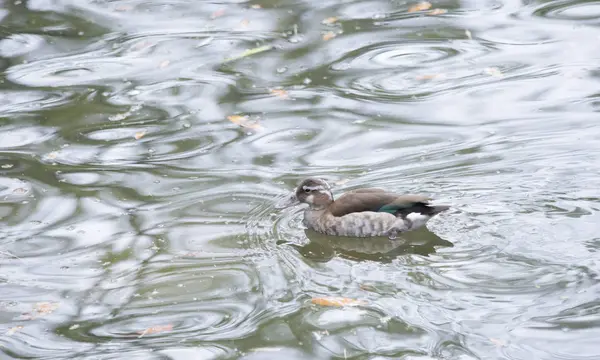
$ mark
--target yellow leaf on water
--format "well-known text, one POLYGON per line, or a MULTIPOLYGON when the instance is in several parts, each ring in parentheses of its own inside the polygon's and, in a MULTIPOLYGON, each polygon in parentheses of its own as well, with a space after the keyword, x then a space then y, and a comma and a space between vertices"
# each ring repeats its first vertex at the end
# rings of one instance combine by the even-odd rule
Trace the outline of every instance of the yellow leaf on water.
POLYGON ((231 115, 227 117, 228 120, 237 125, 242 127, 251 129, 255 130, 259 130, 263 127, 255 121, 251 121, 248 116, 235 115, 231 115))
POLYGON ((10 336, 17 332, 18 331, 24 328, 23 326, 15 326, 6 331, 5 335, 10 336))
POLYGON ((231 61, 240 59, 266 51, 273 49, 273 46, 269 45, 264 45, 266 46, 262 46, 255 48, 246 50, 242 53, 238 55, 233 56, 229 58, 225 59, 225 62, 229 62, 231 61))
POLYGON ((336 37, 336 35, 335 33, 330 31, 330 32, 325 33, 322 38, 325 42, 326 41, 330 40, 336 37))
POLYGON ((448 12, 446 9, 441 9, 437 8, 428 12, 427 14, 430 15, 434 16, 435 15, 439 15, 444 14, 448 12))
POLYGON ((134 136, 135 139, 138 140, 142 138, 146 135, 146 132, 144 131, 139 131, 141 132, 136 132, 134 136))
POLYGON ((142 331, 138 331, 137 333, 140 334, 139 338, 140 338, 146 335, 164 332, 166 331, 170 331, 174 328, 172 324, 167 324, 169 325, 156 326, 148 328, 142 331))
POLYGON ((408 12, 414 12, 423 11, 427 10, 431 8, 432 4, 426 1, 424 1, 409 7, 408 12))
POLYGON ((322 21, 322 24, 328 25, 336 23, 338 20, 338 18, 336 17, 328 17, 322 21))
POLYGON ((279 97, 285 99, 289 98, 288 92, 286 90, 282 89, 271 89, 270 92, 271 94, 279 97))
POLYGON ((323 297, 321 298, 312 298, 311 302, 316 305, 325 306, 341 307, 346 306, 351 306, 364 305, 367 303, 364 301, 354 299, 339 297, 323 297))

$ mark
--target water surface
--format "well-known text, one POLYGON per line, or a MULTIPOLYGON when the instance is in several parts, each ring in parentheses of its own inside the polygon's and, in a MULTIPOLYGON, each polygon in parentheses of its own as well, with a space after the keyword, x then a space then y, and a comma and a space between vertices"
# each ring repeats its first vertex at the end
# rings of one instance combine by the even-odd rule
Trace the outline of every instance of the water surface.
POLYGON ((73 359, 593 359, 600 358, 599 250, 600 98, 600 4, 592 1, 438 1, 413 12, 414 1, 191 1, 22 0, 2 2, 0 13, 0 358, 73 359), (277 211, 273 204, 304 177, 319 175, 336 184, 335 194, 362 186, 383 187, 393 191, 425 194, 454 207, 399 244, 382 241, 340 241, 304 231, 300 208, 277 211), (329 307, 312 304, 311 299, 332 296, 360 301, 359 306, 329 307))

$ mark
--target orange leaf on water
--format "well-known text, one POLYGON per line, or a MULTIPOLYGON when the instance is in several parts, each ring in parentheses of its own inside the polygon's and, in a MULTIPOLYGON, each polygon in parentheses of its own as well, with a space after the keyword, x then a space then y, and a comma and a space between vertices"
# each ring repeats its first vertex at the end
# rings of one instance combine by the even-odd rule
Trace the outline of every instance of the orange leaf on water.
POLYGON ((432 4, 426 1, 424 1, 409 7, 408 12, 415 12, 427 10, 431 8, 432 4))
POLYGON ((133 7, 129 5, 120 5, 115 8, 115 11, 122 12, 129 11, 133 10, 133 7))
POLYGON ((5 335, 10 336, 17 332, 18 331, 24 328, 23 326, 16 326, 9 329, 5 332, 5 335))
POLYGON ((38 313, 43 314, 49 314, 51 313, 58 308, 58 304, 56 303, 44 302, 40 302, 35 305, 35 309, 38 313))
POLYGON ((251 129, 256 130, 260 129, 263 127, 255 121, 251 121, 248 116, 235 115, 231 115, 226 118, 233 123, 242 127, 251 129))
POLYGON ((321 298, 312 298, 311 302, 316 305, 325 306, 332 306, 336 307, 351 306, 364 305, 367 303, 364 301, 349 298, 337 297, 323 297, 321 298))
POLYGON ((219 9, 212 13, 211 18, 211 19, 215 19, 224 15, 225 13, 225 9, 219 9))
POLYGON ((328 17, 322 21, 322 24, 328 25, 336 23, 338 20, 338 18, 336 17, 328 17))
POLYGON ((59 305, 58 303, 42 302, 35 304, 32 313, 25 313, 21 314, 20 319, 23 320, 32 320, 37 318, 41 316, 49 315, 57 309, 59 305))
POLYGON ((45 156, 49 159, 56 159, 58 155, 58 152, 54 151, 49 153, 45 156))
POLYGON ((134 136, 135 139, 138 140, 144 137, 146 133, 145 131, 139 131, 141 132, 136 132, 134 136))
POLYGON ((322 38, 325 42, 326 41, 330 40, 336 37, 336 35, 335 33, 330 31, 330 32, 325 33, 322 38))
POLYGON ((142 331, 138 331, 137 333, 140 334, 139 338, 140 338, 146 335, 159 333, 167 331, 171 331, 173 329, 173 325, 171 324, 167 324, 169 325, 155 326, 146 329, 142 331))
POLYGON ((429 15, 439 15, 447 13, 448 11, 445 9, 444 9, 437 8, 432 10, 427 13, 429 15))
POLYGON ((416 78, 418 80, 431 80, 443 77, 443 75, 441 74, 424 74, 420 75, 417 75, 416 78))
POLYGON ((279 97, 285 99, 289 98, 288 92, 286 90, 282 89, 271 89, 270 92, 271 94, 279 97))

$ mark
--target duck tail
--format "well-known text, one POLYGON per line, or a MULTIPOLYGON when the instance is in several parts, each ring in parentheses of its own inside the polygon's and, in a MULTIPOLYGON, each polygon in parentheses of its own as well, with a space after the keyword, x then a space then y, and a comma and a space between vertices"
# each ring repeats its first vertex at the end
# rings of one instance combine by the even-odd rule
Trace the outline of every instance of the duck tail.
POLYGON ((451 206, 442 205, 438 205, 436 206, 430 206, 428 207, 430 210, 428 214, 428 215, 433 216, 437 215, 438 214, 451 208, 449 207, 451 206))

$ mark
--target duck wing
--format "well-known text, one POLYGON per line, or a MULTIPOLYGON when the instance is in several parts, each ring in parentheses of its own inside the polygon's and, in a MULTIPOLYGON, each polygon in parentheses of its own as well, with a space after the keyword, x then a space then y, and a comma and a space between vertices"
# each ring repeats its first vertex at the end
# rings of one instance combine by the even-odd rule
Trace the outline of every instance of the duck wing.
POLYGON ((335 216, 340 217, 352 213, 369 211, 376 212, 384 212, 403 217, 411 213, 419 213, 432 216, 449 208, 448 206, 432 206, 428 205, 430 198, 418 195, 400 195, 383 191, 379 189, 372 189, 368 188, 355 190, 344 194, 329 207, 330 212, 335 216))

